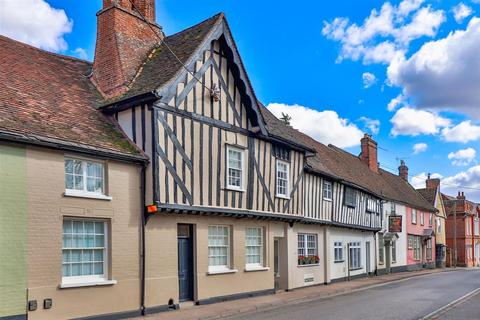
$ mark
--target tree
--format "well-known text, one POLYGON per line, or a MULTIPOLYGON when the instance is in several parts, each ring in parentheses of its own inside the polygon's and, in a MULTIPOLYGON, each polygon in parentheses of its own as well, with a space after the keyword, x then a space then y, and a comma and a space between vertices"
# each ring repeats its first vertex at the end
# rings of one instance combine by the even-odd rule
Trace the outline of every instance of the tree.
POLYGON ((285 113, 282 112, 282 117, 279 119, 282 121, 287 125, 290 125, 290 122, 292 118, 289 114, 285 113))

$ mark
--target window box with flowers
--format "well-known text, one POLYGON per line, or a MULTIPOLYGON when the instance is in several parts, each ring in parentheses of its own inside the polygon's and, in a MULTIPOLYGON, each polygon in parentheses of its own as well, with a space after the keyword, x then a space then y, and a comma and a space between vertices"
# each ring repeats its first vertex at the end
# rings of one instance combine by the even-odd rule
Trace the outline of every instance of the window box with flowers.
POLYGON ((315 265, 319 263, 319 260, 317 248, 317 234, 310 234, 298 233, 298 265, 301 266, 315 265))
POLYGON ((315 255, 311 255, 313 256, 299 256, 298 259, 298 265, 303 266, 311 265, 315 265, 319 263, 319 257, 315 255))

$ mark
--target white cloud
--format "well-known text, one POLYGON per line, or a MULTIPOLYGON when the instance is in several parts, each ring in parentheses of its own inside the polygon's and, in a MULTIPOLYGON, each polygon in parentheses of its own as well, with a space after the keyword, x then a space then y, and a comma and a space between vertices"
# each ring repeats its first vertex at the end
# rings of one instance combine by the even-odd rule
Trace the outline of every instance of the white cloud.
POLYGON ((455 152, 452 152, 448 154, 448 159, 451 160, 453 165, 458 166, 464 166, 468 165, 473 162, 476 156, 476 150, 472 148, 467 148, 465 149, 461 149, 455 152))
POLYGON ((366 128, 373 134, 378 134, 380 129, 380 121, 375 119, 371 119, 367 117, 362 117, 358 119, 363 122, 366 128))
POLYGON ((359 25, 350 22, 348 18, 338 17, 330 22, 324 21, 323 35, 329 39, 340 42, 341 47, 337 62, 341 62, 343 59, 362 60, 364 64, 373 63, 381 63, 388 64, 397 56, 402 56, 407 52, 410 42, 421 37, 431 37, 435 36, 440 26, 445 20, 445 16, 443 10, 434 10, 429 6, 421 7, 423 0, 404 0, 397 6, 393 6, 389 1, 383 4, 380 10, 373 9, 368 17, 359 25))
POLYGON ((445 141, 452 142, 468 143, 470 141, 474 141, 480 139, 480 126, 472 125, 470 120, 466 120, 452 127, 447 127, 442 130, 442 135, 445 141))
MULTIPOLYGON (((428 174, 424 172, 414 176, 411 176, 410 180, 410 184, 416 189, 425 188, 426 186, 426 181, 428 178, 428 174)), ((442 177, 442 175, 438 173, 434 173, 429 176, 432 178, 437 178, 441 179, 442 177)))
POLYGON ((402 94, 401 94, 396 97, 392 99, 391 100, 388 104, 387 106, 387 110, 389 111, 393 111, 397 109, 400 105, 404 104, 404 98, 402 94))
POLYGON ((54 51, 59 51, 66 50, 68 46, 64 38, 64 35, 71 32, 73 23, 67 16, 64 10, 52 8, 45 0, 0 0, 0 34, 32 45, 44 49, 54 51))
POLYGON ((425 143, 415 143, 413 147, 413 152, 414 154, 418 154, 426 151, 428 147, 429 146, 425 143))
POLYGON ((463 3, 462 1, 461 3, 460 3, 452 8, 452 10, 454 17, 455 21, 460 24, 461 23, 462 23, 464 19, 468 17, 473 13, 472 8, 471 8, 463 3))
POLYGON ((366 72, 362 74, 362 76, 363 84, 364 88, 368 88, 375 84, 377 80, 376 76, 373 74, 369 72, 366 72))
POLYGON ((415 101, 416 106, 423 108, 438 108, 444 110, 453 110, 466 112, 475 116, 480 116, 480 59, 478 58, 480 50, 480 18, 472 18, 465 30, 459 30, 452 32, 446 37, 442 39, 425 43, 420 49, 408 59, 399 56, 394 59, 388 68, 388 81, 394 85, 402 87, 404 96, 415 101))
POLYGON ((89 59, 88 58, 88 55, 85 49, 79 47, 74 50, 74 52, 78 58, 85 60, 89 59))
POLYGON ((446 127, 450 124, 450 120, 442 117, 434 113, 422 110, 418 110, 408 107, 403 107, 397 111, 390 121, 394 125, 390 132, 394 136, 403 135, 416 136, 422 134, 436 134, 440 132, 440 129, 446 127))
POLYGON ((473 188, 477 189, 480 188, 480 165, 476 165, 469 168, 465 171, 460 172, 452 176, 447 177, 442 180, 441 183, 442 192, 446 193, 453 196, 456 196, 458 191, 464 191, 468 200, 479 202, 480 200, 480 192, 477 190, 470 189, 473 188))
POLYGON ((340 118, 338 114, 334 111, 328 110, 322 111, 318 111, 314 109, 298 105, 289 105, 278 103, 270 103, 267 107, 273 114, 279 118, 285 113, 289 114, 292 118, 291 123, 292 127, 301 131, 319 141, 326 144, 330 143, 342 148, 355 146, 360 144, 360 140, 363 136, 362 131, 354 124, 347 119, 340 118))

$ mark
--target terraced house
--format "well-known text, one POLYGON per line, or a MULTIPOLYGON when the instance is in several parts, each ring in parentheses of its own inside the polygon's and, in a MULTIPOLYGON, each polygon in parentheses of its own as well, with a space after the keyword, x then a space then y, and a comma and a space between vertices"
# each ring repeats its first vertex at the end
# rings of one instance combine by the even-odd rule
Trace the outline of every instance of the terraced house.
MULTIPOLYGON (((433 214, 436 210, 408 184, 406 166, 401 166, 399 176, 379 168, 376 142, 367 134, 361 141, 361 155, 355 156, 332 145, 326 146, 288 126, 274 116, 257 100, 224 14, 219 14, 174 35, 166 36, 155 20, 155 0, 104 0, 102 9, 98 12, 97 39, 94 63, 46 52, 4 37, 0 37, 2 62, 0 80, 8 85, 0 87, 1 233, 8 241, 0 250, 8 259, 0 265, 0 316, 15 319, 58 319, 94 317, 127 317, 178 308, 181 302, 188 301, 203 304, 349 279, 407 268, 410 254, 407 247, 408 221, 412 209, 433 214), (389 228, 390 216, 401 217, 399 229, 389 228)), ((428 241, 434 241, 434 234, 422 231, 420 235, 427 263, 435 254, 428 241)))

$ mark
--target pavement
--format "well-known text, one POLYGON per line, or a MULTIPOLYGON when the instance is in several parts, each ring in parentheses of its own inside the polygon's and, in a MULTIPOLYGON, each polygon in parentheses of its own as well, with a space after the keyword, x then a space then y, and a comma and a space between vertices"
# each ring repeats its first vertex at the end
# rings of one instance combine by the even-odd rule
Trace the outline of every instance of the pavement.
MULTIPOLYGON (((186 304, 182 305, 180 310, 166 312, 148 315, 142 319, 163 320, 202 320, 225 319, 273 319, 278 320, 285 319, 361 319, 356 312, 350 313, 351 318, 343 316, 335 317, 327 317, 326 308, 330 302, 332 311, 345 308, 339 306, 340 297, 366 297, 365 290, 377 295, 372 301, 360 301, 359 309, 364 309, 373 302, 380 303, 380 308, 384 308, 382 300, 389 298, 382 293, 378 296, 378 292, 382 292, 383 287, 390 286, 401 288, 403 282, 413 284, 420 282, 419 287, 407 289, 406 297, 412 296, 410 290, 419 290, 424 286, 428 287, 429 278, 434 278, 433 283, 445 283, 445 285, 455 287, 455 283, 465 281, 464 273, 473 272, 460 269, 453 270, 447 269, 435 269, 410 272, 405 272, 375 277, 362 278, 347 282, 342 282, 326 285, 318 285, 275 294, 231 301, 208 305, 195 306, 186 304), (315 308, 322 305, 321 309, 311 313, 309 309, 315 308), (452 275, 460 272, 454 272, 459 270, 462 275, 457 278, 452 275), (291 310, 300 310, 298 314, 292 314, 291 310), (348 295, 356 292, 362 292, 362 294, 348 295), (427 279, 425 284, 421 284, 423 279, 427 279), (313 318, 309 317, 309 314, 315 314, 313 318), (418 282, 412 280, 417 277, 418 282)), ((469 287, 474 284, 480 287, 480 272, 476 271, 479 283, 471 282, 469 287)), ((387 309, 387 316, 382 319, 410 319, 403 316, 399 318, 388 318, 389 311, 387 309)), ((366 320, 375 319, 367 312, 366 320)), ((346 301, 347 305, 354 305, 356 301, 346 301)), ((436 309, 422 311, 425 315, 436 309)), ((448 299, 443 305, 452 301, 448 299)), ((367 311, 375 310, 367 307, 367 311)))

